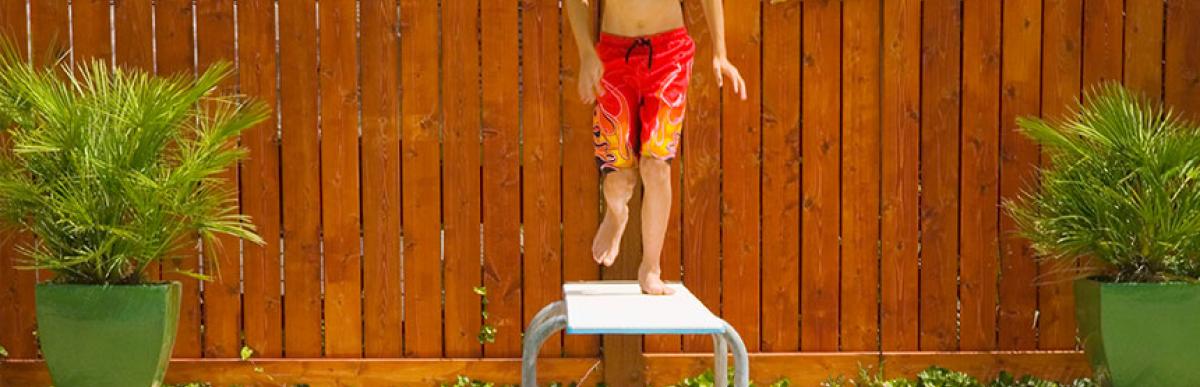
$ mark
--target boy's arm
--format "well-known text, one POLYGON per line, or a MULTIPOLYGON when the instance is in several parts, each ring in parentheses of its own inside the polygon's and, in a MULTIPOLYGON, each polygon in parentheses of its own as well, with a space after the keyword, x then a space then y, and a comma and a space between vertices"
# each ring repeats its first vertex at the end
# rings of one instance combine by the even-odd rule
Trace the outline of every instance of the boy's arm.
POLYGON ((582 102, 589 104, 594 102, 597 96, 603 95, 604 91, 600 81, 603 75, 603 66, 595 49, 595 44, 592 34, 593 28, 590 18, 591 14, 587 0, 564 0, 573 34, 576 40, 580 57, 580 67, 577 87, 582 102))
POLYGON ((596 57, 595 44, 591 32, 593 29, 587 0, 564 0, 573 34, 578 47, 580 58, 596 57))
POLYGON ((747 97, 745 83, 739 72, 728 59, 725 43, 723 8, 721 0, 702 0, 704 10, 713 42, 713 63, 718 88, 723 85, 723 76, 730 77, 734 93, 740 96, 744 101, 747 97))

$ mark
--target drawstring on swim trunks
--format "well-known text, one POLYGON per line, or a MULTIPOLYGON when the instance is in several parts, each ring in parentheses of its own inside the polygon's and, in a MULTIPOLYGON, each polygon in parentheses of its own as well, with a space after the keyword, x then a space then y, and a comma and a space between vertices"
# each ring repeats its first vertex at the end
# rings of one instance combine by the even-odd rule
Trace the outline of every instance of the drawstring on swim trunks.
POLYGON ((650 39, 644 37, 640 37, 635 40, 628 48, 625 54, 625 62, 628 63, 630 58, 630 56, 634 49, 639 46, 644 45, 648 48, 647 61, 647 69, 651 69, 654 56, 654 49, 650 39))

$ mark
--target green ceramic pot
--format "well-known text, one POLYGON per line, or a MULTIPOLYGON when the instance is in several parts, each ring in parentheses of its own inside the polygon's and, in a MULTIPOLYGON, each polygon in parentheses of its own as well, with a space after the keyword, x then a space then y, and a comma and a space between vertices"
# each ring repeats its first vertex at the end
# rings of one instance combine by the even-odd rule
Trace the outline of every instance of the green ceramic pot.
POLYGON ((114 286, 59 284, 38 284, 36 291, 36 309, 40 346, 56 387, 118 387, 159 386, 162 382, 174 342, 178 321, 181 291, 180 282, 161 284, 114 286))
POLYGON ((1143 386, 1170 387, 1200 387, 1200 318, 1200 284, 1107 283, 1089 279, 1075 281, 1076 311, 1080 336, 1097 378, 1106 386, 1124 387, 1143 386))

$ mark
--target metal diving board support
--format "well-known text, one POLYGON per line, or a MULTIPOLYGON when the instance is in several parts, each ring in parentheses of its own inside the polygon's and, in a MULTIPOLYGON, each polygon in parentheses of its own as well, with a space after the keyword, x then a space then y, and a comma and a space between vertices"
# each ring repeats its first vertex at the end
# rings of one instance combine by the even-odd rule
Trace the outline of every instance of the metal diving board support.
POLYGON ((727 387, 727 357, 730 350, 734 360, 734 387, 749 387, 749 362, 745 345, 733 327, 713 314, 682 284, 674 283, 667 284, 676 292, 668 296, 642 294, 636 281, 595 281, 570 283, 563 285, 564 299, 547 305, 535 315, 527 329, 523 341, 522 374, 522 387, 537 387, 536 370, 537 356, 541 346, 547 338, 564 329, 569 334, 635 335, 662 334, 710 335, 714 342, 714 377, 717 387, 727 387))

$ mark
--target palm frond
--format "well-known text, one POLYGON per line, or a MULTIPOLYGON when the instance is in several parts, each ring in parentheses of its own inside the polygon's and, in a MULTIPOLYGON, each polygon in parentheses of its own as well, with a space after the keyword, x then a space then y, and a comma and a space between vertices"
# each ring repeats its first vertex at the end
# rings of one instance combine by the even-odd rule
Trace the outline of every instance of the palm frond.
POLYGON ((1163 107, 1116 84, 1104 84, 1088 92, 1084 102, 1063 122, 1051 122, 1035 118, 1020 119, 1018 123, 1024 133, 1044 148, 1050 159, 1049 166, 1041 171, 1039 187, 1005 203, 1005 207, 1016 223, 1021 234, 1030 240, 1033 248, 1046 259, 1072 261, 1085 256, 1104 264, 1099 268, 1085 268, 1117 281, 1200 281, 1200 128, 1179 119, 1163 107))
POLYGON ((60 281, 101 284, 144 282, 143 272, 150 262, 179 259, 171 254, 194 242, 190 236, 199 235, 209 240, 223 234, 261 243, 249 219, 237 213, 236 195, 219 176, 247 154, 235 144, 239 135, 268 116, 263 105, 218 93, 218 85, 231 73, 229 64, 217 63, 195 78, 181 76, 160 77, 95 61, 65 71, 38 67, 20 59, 10 47, 0 47, 0 124, 10 141, 0 153, 0 218, 33 232, 36 242, 22 248, 31 268, 53 270, 60 281))

